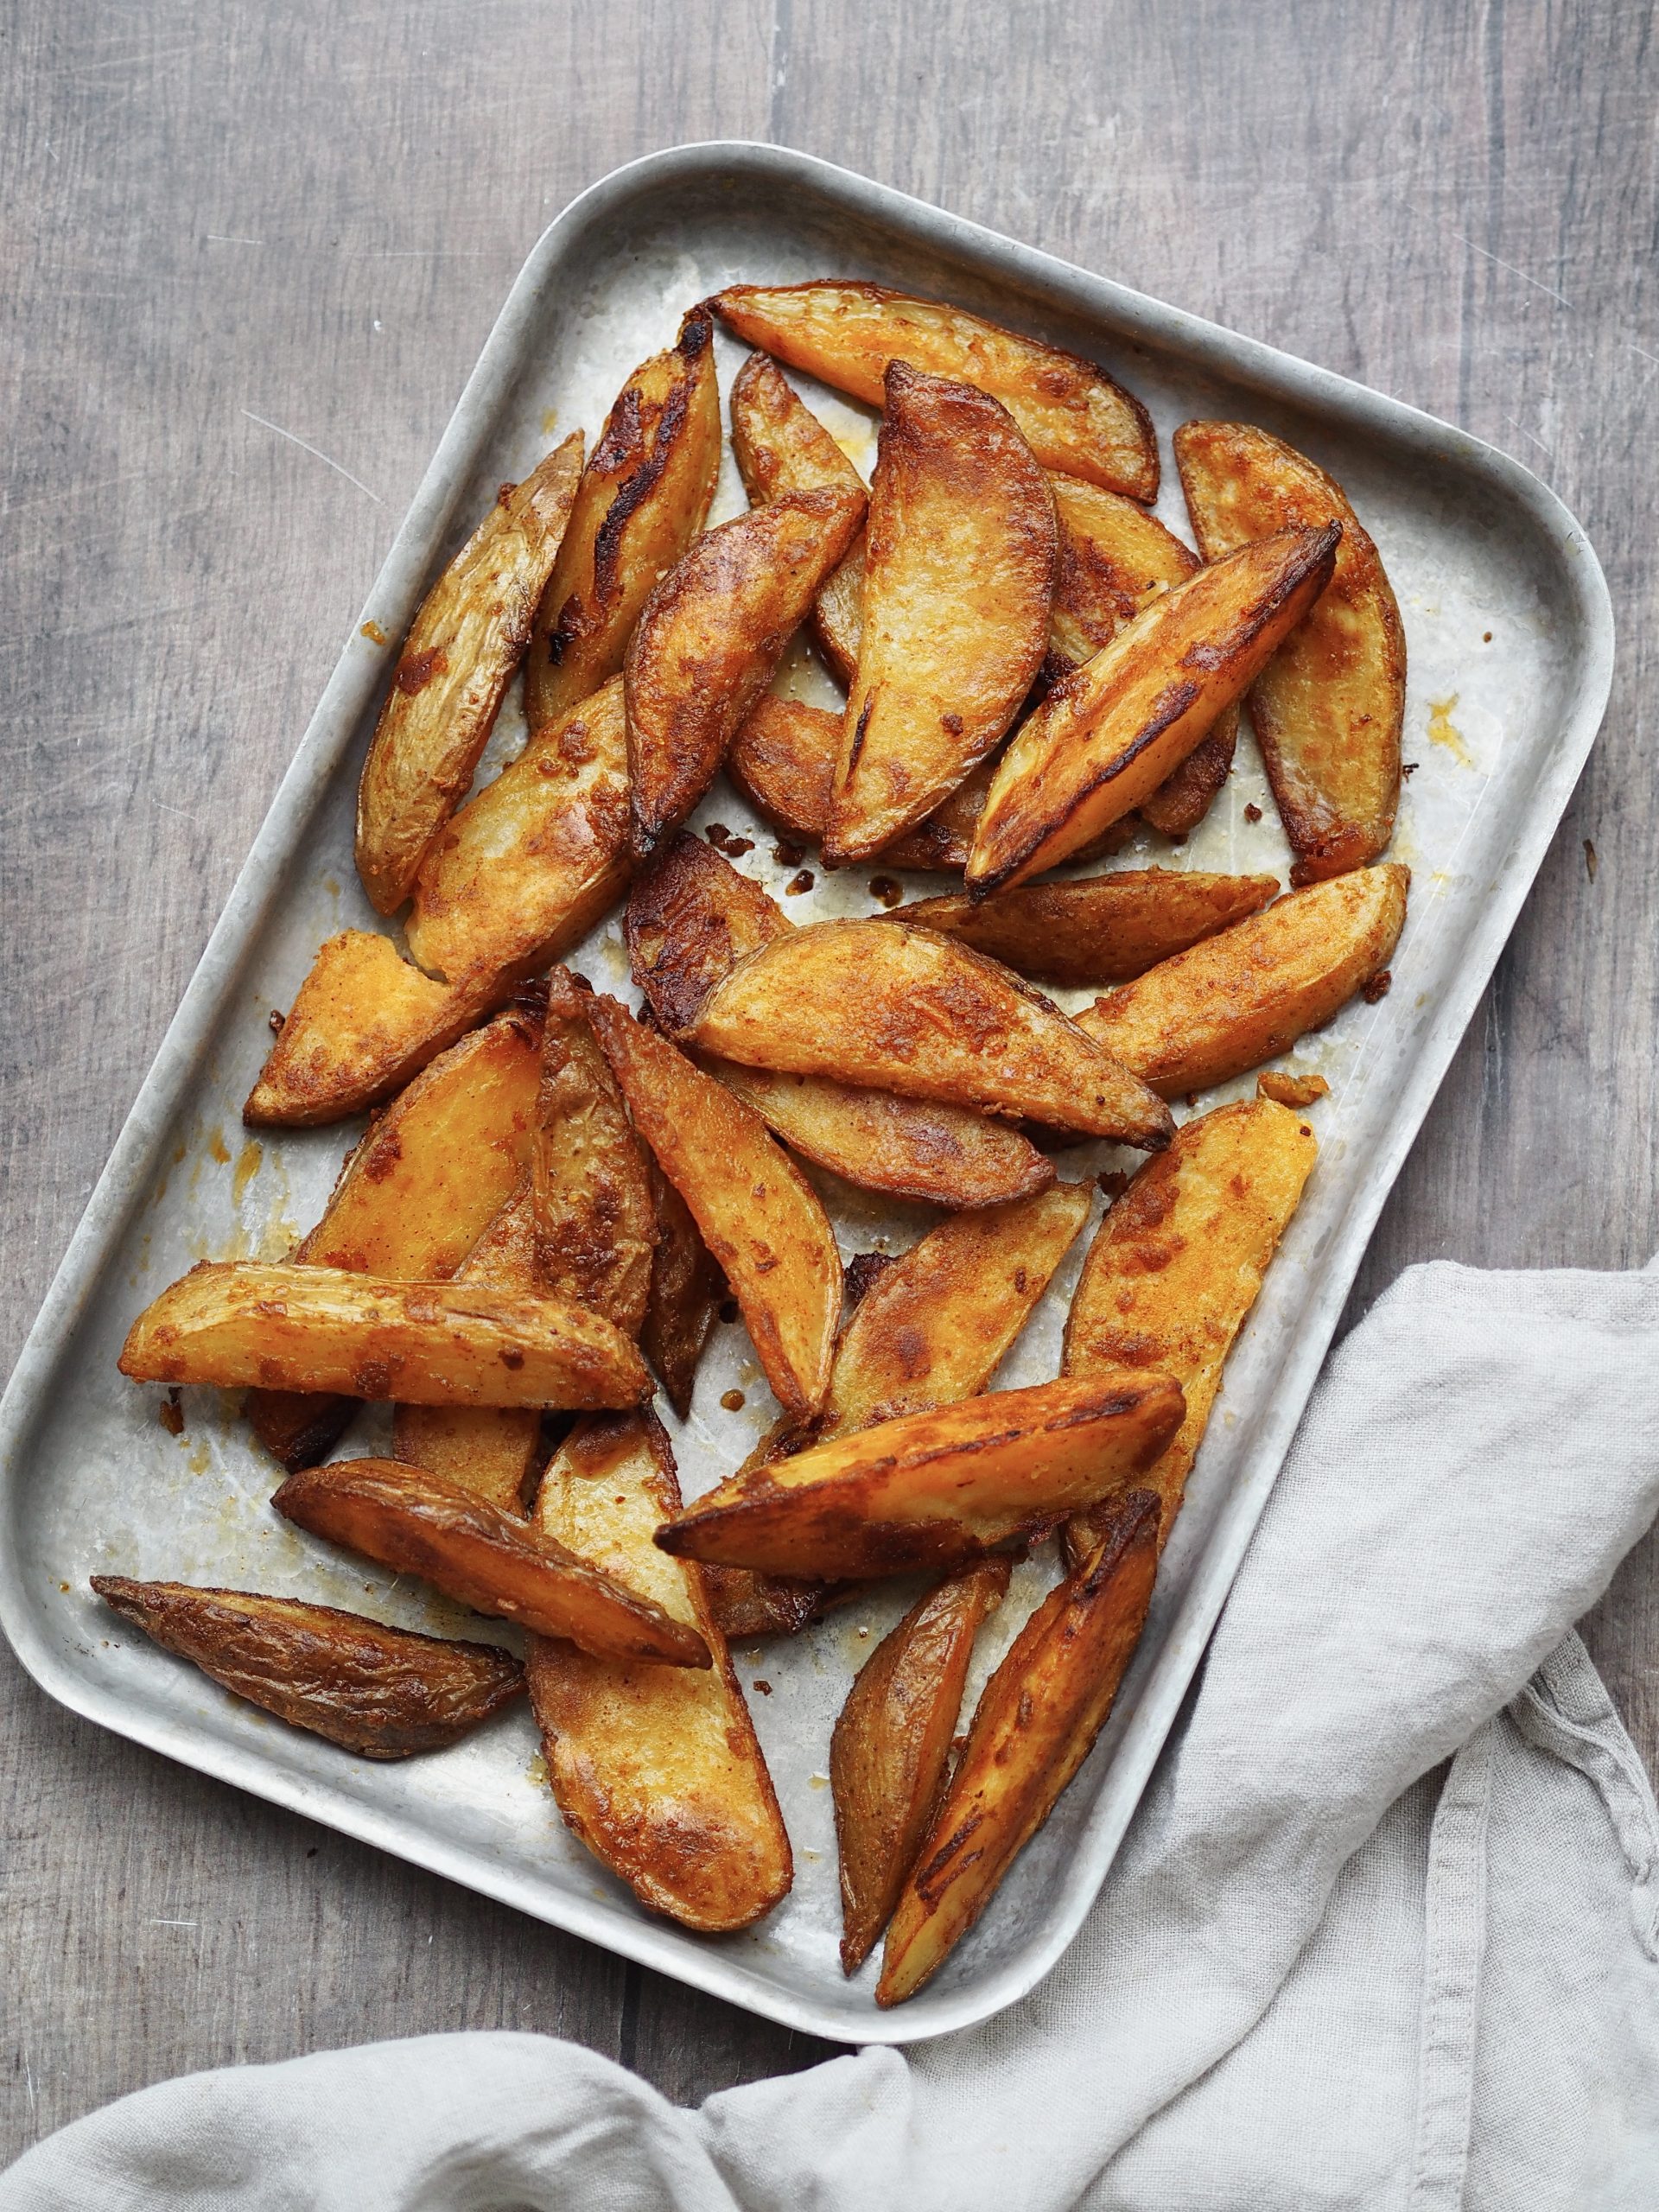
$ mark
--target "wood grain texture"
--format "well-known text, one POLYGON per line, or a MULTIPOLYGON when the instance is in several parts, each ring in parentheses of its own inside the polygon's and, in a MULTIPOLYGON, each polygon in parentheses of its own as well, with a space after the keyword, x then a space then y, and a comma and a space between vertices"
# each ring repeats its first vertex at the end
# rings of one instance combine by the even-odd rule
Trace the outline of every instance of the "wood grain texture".
MULTIPOLYGON (((358 607, 512 277, 543 224, 586 182, 640 151, 697 137, 768 137, 825 156, 1445 414, 1524 459, 1577 510, 1608 569, 1623 637, 1607 727, 1487 998, 1380 1226, 1351 1313, 1414 1259, 1448 1255, 1483 1265, 1639 1265, 1659 1242, 1654 1122, 1659 988, 1647 877, 1659 818, 1644 715, 1656 686, 1654 537, 1630 480, 1659 394, 1659 322, 1653 302, 1655 60, 1644 0, 1382 0, 1371 9, 1230 0, 1044 0, 1014 11, 925 0, 854 13, 835 0, 498 0, 360 6, 27 0, 11 13, 0 157, 6 225, 0 303, 9 771, 0 800, 5 1251, 0 1360, 16 1351, 358 607)), ((1 1760, 10 1989, 0 2156, 115 2094, 179 2070, 419 2031, 502 2024, 563 2034, 630 2060, 678 2099, 817 2057, 815 2047, 108 1736, 48 1705, 7 1662, 1 1760)), ((1650 1760, 1659 1747, 1659 1549, 1649 1540, 1589 1622, 1592 1645, 1650 1760)))

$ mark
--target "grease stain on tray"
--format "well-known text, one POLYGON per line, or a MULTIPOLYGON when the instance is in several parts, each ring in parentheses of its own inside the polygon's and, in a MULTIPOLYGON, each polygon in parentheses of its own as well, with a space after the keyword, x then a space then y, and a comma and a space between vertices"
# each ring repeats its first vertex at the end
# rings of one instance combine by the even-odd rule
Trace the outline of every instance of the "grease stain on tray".
POLYGON ((1452 711, 1459 705, 1459 694, 1453 693, 1446 698, 1429 702, 1427 733, 1430 742, 1444 748, 1463 766, 1472 768, 1476 764, 1461 733, 1451 719, 1452 711))

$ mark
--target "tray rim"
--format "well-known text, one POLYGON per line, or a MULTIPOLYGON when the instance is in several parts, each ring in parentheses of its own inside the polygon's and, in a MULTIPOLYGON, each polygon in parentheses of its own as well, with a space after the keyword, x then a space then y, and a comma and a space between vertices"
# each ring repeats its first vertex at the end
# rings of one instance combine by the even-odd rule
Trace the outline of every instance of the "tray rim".
MULTIPOLYGON (((1612 678, 1613 618, 1609 588, 1586 533, 1560 497, 1515 458, 1420 409, 812 155, 759 141, 720 138, 665 148, 618 166, 575 196, 543 230, 509 289, 74 1230, 0 1401, 0 1513, 14 1513, 20 1459, 43 1411, 55 1366, 146 1187, 203 1052, 283 887, 282 874, 385 670, 358 625, 393 607, 409 613, 518 366, 513 344, 566 244, 639 197, 734 169, 840 203, 861 219, 1064 295, 1077 314, 1105 314, 1139 340, 1268 388, 1286 402, 1339 416, 1351 429, 1408 430, 1518 505, 1556 552, 1576 598, 1583 674, 1508 865, 1471 933, 1468 951, 1406 1076, 1384 1148, 1332 1227, 1325 1268, 1351 1284, 1372 1230, 1513 928, 1599 728, 1612 678)), ((961 1993, 925 1993, 895 2013, 848 2018, 760 1980, 712 1944, 666 1923, 637 1922, 572 1891, 525 1895, 518 1876, 429 1833, 410 1839, 399 1818, 267 1762, 254 1751, 151 1718, 72 1668, 35 1631, 10 1544, 0 1559, 0 1628, 35 1683, 67 1709, 181 1763, 377 1847, 746 2009, 836 2043, 906 2044, 982 2022, 1026 1994, 1052 1969, 1091 1908, 1183 1701, 1301 1416, 1343 1308, 1333 1300, 1300 1340, 1173 1620, 1103 1789, 1079 1833, 1075 1859, 1091 1862, 1093 1877, 1074 1885, 1039 1941, 961 1993)))

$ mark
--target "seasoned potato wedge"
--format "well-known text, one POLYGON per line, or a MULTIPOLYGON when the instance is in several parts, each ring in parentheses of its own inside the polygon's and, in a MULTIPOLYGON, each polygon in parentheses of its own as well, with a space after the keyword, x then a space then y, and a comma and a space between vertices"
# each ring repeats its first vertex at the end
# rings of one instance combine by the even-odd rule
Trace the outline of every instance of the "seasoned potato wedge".
POLYGON ((855 1974, 885 1928, 938 1809, 975 1639, 986 1617, 997 1608, 1007 1591, 1011 1561, 1005 1557, 978 1561, 920 1599, 864 1664, 837 1719, 831 1740, 830 1768, 837 1833, 843 1925, 840 1959, 845 1974, 855 1974))
POLYGON ((632 886, 625 925, 632 975, 664 1030, 676 1037, 690 1027, 710 990, 746 956, 794 926, 760 884, 745 875, 700 837, 681 832, 632 886))
POLYGON ((1305 622, 1280 648, 1255 680, 1249 697, 1251 719, 1295 859, 1292 883, 1307 884, 1369 863, 1389 846, 1399 798, 1407 650, 1398 607, 1374 543, 1361 525, 1340 486, 1315 463, 1262 429, 1240 423, 1193 421, 1174 433, 1175 456, 1196 534, 1207 558, 1217 561, 1247 543, 1292 528, 1341 527, 1334 575, 1305 622))
POLYGON ((701 1671, 597 1656, 562 1640, 531 1639, 529 1676, 550 1788, 567 1825, 648 1907, 698 1931, 718 1932, 749 1926, 789 1891, 793 1859, 773 1789, 724 1640, 710 1618, 698 1566, 670 1559, 652 1543, 654 1528, 680 1503, 672 1452, 658 1421, 645 1413, 582 1421, 552 1461, 537 1499, 534 1524, 542 1539, 652 1599, 666 1616, 699 1635, 713 1662, 701 1671))
POLYGON ((649 1166, 658 1236, 653 1254, 645 1312, 639 1334, 640 1347, 682 1421, 690 1414, 697 1367, 728 1289, 725 1277, 680 1194, 650 1159, 649 1166))
POLYGON ((1173 1097, 1230 1079, 1286 1050, 1303 1034, 1328 1022, 1361 988, 1387 968, 1405 919, 1409 871, 1399 863, 1383 863, 1297 891, 1109 993, 1077 1017, 1078 1024, 1162 1096, 1173 1097))
POLYGON ((290 1475, 271 1498, 277 1511, 309 1532, 399 1572, 416 1574, 474 1609, 611 1656, 651 1660, 678 1667, 707 1668, 709 1650, 696 1628, 671 1618, 654 1600, 570 1554, 549 1538, 533 1534, 521 1518, 428 1470, 386 1459, 334 1461, 290 1475))
POLYGON ((517 760, 467 803, 435 841, 421 869, 405 930, 410 953, 429 974, 453 980, 491 972, 516 980, 538 974, 588 932, 622 893, 629 874, 626 742, 622 680, 618 677, 567 714, 543 726, 517 760))
POLYGON ((928 816, 1001 741, 1044 661, 1058 556, 1054 506, 1047 480, 1007 412, 985 392, 893 362, 887 372, 885 411, 870 502, 859 653, 823 849, 831 866, 867 861, 928 816))
POLYGON ((592 1001, 588 1016, 626 1100, 634 1125, 680 1194, 736 1299, 766 1378, 785 1410, 800 1416, 816 1413, 825 1396, 842 1295, 842 1267, 834 1232, 811 1185, 769 1134, 759 1116, 664 1039, 648 1032, 615 1001, 600 995, 592 1001))
POLYGON ((534 1160, 534 1186, 539 1269, 550 1291, 604 1315, 630 1337, 637 1337, 645 1316, 658 1230, 656 1209, 645 1158, 632 1130, 622 1094, 587 1018, 591 990, 559 969, 550 978, 534 1160))
POLYGON ((449 984, 433 980, 404 959, 386 937, 349 929, 324 942, 293 1003, 243 1110, 248 1125, 313 1126, 338 1121, 374 1104, 398 1089, 509 994, 510 982, 492 973, 449 984))
POLYGON ((505 493, 429 594, 408 634, 365 764, 359 791, 356 838, 357 868, 371 900, 381 913, 392 914, 409 895, 428 850, 472 781, 507 686, 531 641, 532 620, 569 519, 582 468, 583 436, 577 431, 542 461, 524 483, 505 493))
POLYGON ((748 1065, 815 1074, 1033 1119, 1154 1149, 1167 1141, 1173 1123, 1141 1084, 1108 1057, 1093 1052, 1072 1023, 1008 970, 948 938, 886 919, 823 923, 794 930, 749 954, 709 995, 688 1035, 696 1048, 748 1065))
POLYGON ((1082 988, 1128 979, 1266 906, 1281 887, 1268 875, 1236 876, 1154 868, 995 892, 982 901, 953 893, 908 905, 893 916, 956 939, 1039 982, 1082 988))
POLYGON ((317 1391, 420 1403, 532 1406, 583 1409, 636 1404, 649 1394, 649 1380, 633 1344, 602 1318, 545 1295, 534 1297, 447 1282, 408 1283, 334 1268, 251 1262, 200 1263, 154 1300, 133 1324, 118 1363, 122 1372, 138 1381, 317 1391))
POLYGON ((870 1586, 864 1580, 835 1582, 763 1574, 752 1569, 705 1563, 701 1568, 712 1618, 728 1642, 734 1643, 794 1634, 836 1608, 854 1599, 870 1586))
POLYGON ((1098 831, 1138 806, 1160 785, 1249 683, 1323 588, 1332 573, 1339 531, 1335 525, 1320 531, 1287 531, 1251 545, 1154 599, 1102 652, 1053 688, 1003 754, 976 833, 964 880, 977 893, 1018 883, 1071 855, 1098 831))
MULTIPOLYGON (((1087 1256, 1065 1325, 1064 1373, 1084 1377, 1100 1367, 1150 1367, 1176 1376, 1185 1395, 1182 1427, 1141 1480, 1160 1499, 1159 1548, 1167 1541, 1220 1383, 1223 1368, 1314 1164, 1318 1147, 1307 1122, 1282 1106, 1262 1100, 1230 1103, 1184 1124, 1166 1153, 1145 1166, 1103 1221, 1087 1256)), ((1077 1567, 1101 1532, 1101 1508, 1067 1524, 1065 1541, 1070 1563, 1077 1567)))
POLYGON ((525 711, 533 733, 563 715, 620 671, 628 640, 649 593, 703 527, 718 476, 721 423, 709 315, 700 306, 685 315, 675 346, 644 362, 622 387, 582 480, 568 528, 536 614, 525 672, 525 711))
POLYGON ((625 667, 632 846, 636 861, 644 861, 691 810, 713 781, 733 734, 771 680, 789 638, 810 610, 818 588, 845 552, 861 518, 862 501, 842 491, 798 493, 737 517, 700 537, 651 593, 628 646, 625 667))
POLYGON ((1171 1376, 1120 1369, 1090 1377, 982 1395, 832 1440, 740 1474, 699 1498, 658 1533, 658 1542, 678 1556, 752 1567, 771 1573, 829 1580, 954 1567, 1122 1490, 1155 1460, 1183 1419, 1182 1392, 1171 1376))
POLYGON ((1155 435, 1144 407, 1095 365, 1039 340, 1014 334, 950 305, 908 296, 866 282, 831 281, 772 287, 730 286, 709 303, 743 340, 871 404, 880 404, 887 366, 898 358, 930 374, 961 379, 995 396, 1013 416, 1042 463, 1149 503, 1158 493, 1159 466, 1155 435))
POLYGON ((888 2007, 916 1993, 976 1921, 1015 1857, 1042 1825, 1092 1747, 1109 1713, 1144 1625, 1157 1565, 1157 1500, 1147 1491, 1135 1491, 1118 1502, 1101 1541, 1082 1568, 1058 1585, 1033 1615, 986 1686, 943 1805, 896 1907, 887 1934, 876 2002, 888 2007))
POLYGON ((390 1626, 334 1607, 246 1592, 98 1574, 90 1584, 103 1600, 164 1649, 189 1661, 226 1689, 283 1719, 364 1757, 387 1761, 448 1746, 524 1691, 524 1672, 512 1655, 493 1645, 438 1638, 390 1626))

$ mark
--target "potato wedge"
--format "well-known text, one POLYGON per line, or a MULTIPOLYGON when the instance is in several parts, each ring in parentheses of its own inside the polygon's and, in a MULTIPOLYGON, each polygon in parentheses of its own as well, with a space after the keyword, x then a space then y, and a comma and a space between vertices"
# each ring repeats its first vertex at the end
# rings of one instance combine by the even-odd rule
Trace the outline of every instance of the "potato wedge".
MULTIPOLYGON (((1088 1253, 1066 1321, 1063 1373, 1084 1378, 1100 1367, 1154 1368, 1178 1379, 1186 1410, 1179 1430, 1141 1480, 1160 1500, 1159 1548, 1166 1542, 1231 1350, 1313 1166, 1319 1147, 1302 1116, 1268 1100, 1230 1103, 1185 1123, 1167 1152, 1146 1165, 1103 1219, 1088 1253)), ((1065 1541, 1070 1564, 1077 1567, 1102 1532, 1099 1508, 1067 1523, 1065 1541)))
POLYGON ((492 1645, 435 1637, 390 1626, 334 1607, 246 1592, 97 1574, 90 1585, 104 1601, 165 1649, 188 1660, 232 1694, 359 1756, 379 1760, 399 1759, 452 1744, 524 1691, 524 1672, 512 1654, 492 1645))
POLYGON ((1015 884, 1065 859, 1154 792, 1249 683, 1323 588, 1332 571, 1339 531, 1334 524, 1323 531, 1287 531, 1245 548, 1154 600, 1100 652, 1055 687, 1004 753, 978 826, 964 880, 976 893, 1015 884))
POLYGON ((861 1670, 836 1721, 831 1740, 830 1769, 837 1834, 843 1926, 840 1953, 844 1974, 855 1974, 885 1928, 938 1810, 974 1643, 985 1618, 999 1606, 1007 1591, 1012 1562, 1001 1556, 972 1565, 924 1596, 883 1641, 861 1670))
POLYGON ((916 1993, 980 1916, 1017 1854, 1038 1831, 1082 1764, 1108 1718, 1143 1628, 1157 1568, 1157 1501, 1150 1493, 1136 1491, 1118 1502, 1106 1532, 1084 1566, 1058 1586, 1032 1616, 986 1687, 944 1802, 888 1927, 876 2000, 887 2008, 916 1993))
POLYGON ((523 483, 504 492, 467 543, 445 569, 418 612, 400 655, 363 769, 357 811, 356 857, 359 874, 377 911, 391 915, 408 897, 430 846, 472 782, 506 689, 530 643, 534 615, 564 533, 582 471, 583 437, 576 431, 545 458, 523 483))
POLYGON ((697 1368, 728 1290, 724 1272, 710 1253, 684 1201, 651 1158, 648 1161, 657 1230, 645 1312, 639 1334, 639 1345, 680 1421, 689 1418, 697 1368))
POLYGON ((963 894, 948 894, 898 908, 893 917, 950 937, 1039 982, 1077 988, 1128 979, 1266 906, 1281 887, 1268 875, 1236 876, 1153 868, 1016 888, 976 901, 963 894))
POLYGON ((678 1190, 738 1303, 768 1382, 785 1411, 802 1416, 817 1412, 827 1390, 842 1293, 842 1267, 833 1230, 813 1189, 753 1112, 664 1039, 648 1032, 614 1000, 599 995, 589 1007, 589 1020, 626 1099, 632 1118, 667 1179, 678 1190))
POLYGON ((1054 505, 1047 480, 1012 419, 998 402, 972 386, 926 375, 896 359, 886 372, 886 410, 871 496, 858 664, 847 706, 842 749, 823 846, 830 866, 867 861, 930 814, 1001 741, 1043 664, 1058 557, 1054 505))
POLYGON ((435 977, 454 979, 491 972, 515 980, 538 975, 588 933, 625 891, 629 874, 626 742, 622 680, 618 677, 565 715, 543 726, 519 758, 463 806, 434 842, 416 880, 405 934, 414 960, 435 977))
POLYGON ((1389 961, 1404 922, 1410 871, 1398 863, 1384 863, 1288 893, 1263 910, 1114 990, 1077 1017, 1078 1025, 1166 1097, 1175 1097, 1246 1072, 1328 1021, 1389 961))
POLYGON ((627 643, 646 599, 662 575, 675 564, 703 526, 718 476, 721 426, 710 317, 700 306, 684 315, 675 346, 642 363, 622 387, 583 475, 563 543, 536 613, 525 670, 525 709, 532 733, 563 716, 621 671, 627 643))
POLYGON ((744 957, 794 927, 762 886, 737 869, 703 840, 687 832, 676 836, 632 887, 624 927, 632 976, 664 1031, 676 1037, 690 1027, 709 992, 744 957))
POLYGON ((118 1362, 122 1372, 136 1381, 317 1391, 419 1403, 531 1406, 584 1409, 637 1404, 649 1393, 649 1379, 633 1344, 602 1318, 545 1295, 534 1297, 447 1282, 408 1283, 334 1268, 251 1262, 200 1263, 155 1299, 132 1325, 118 1362))
POLYGON ((542 1633, 563 1637, 597 1654, 700 1669, 710 1666, 709 1649, 697 1630, 667 1615, 655 1601, 571 1555, 547 1537, 533 1535, 523 1519, 431 1471, 391 1459, 338 1460, 289 1476, 271 1498, 276 1511, 307 1531, 402 1573, 414 1573, 472 1608, 542 1633))
POLYGON ((399 1089, 510 994, 511 982, 491 972, 447 984, 432 979, 402 958, 388 938, 349 929, 325 941, 302 983, 245 1106, 243 1118, 249 1126, 314 1126, 338 1121, 378 1103, 399 1089))
POLYGON ((1167 1142, 1173 1123, 1144 1087, 1108 1057, 1096 1054, 1065 1016, 1011 972, 947 938, 884 918, 823 923, 793 930, 749 955, 709 993, 688 1034, 696 1048, 748 1065, 812 1074, 1039 1121, 1154 1149, 1167 1142))
POLYGON ((676 1555, 757 1568, 770 1573, 832 1580, 953 1567, 1122 1490, 1155 1461, 1184 1417, 1181 1391, 1170 1376, 1122 1370, 982 1395, 832 1440, 740 1474, 702 1497, 658 1532, 658 1543, 676 1555))
POLYGON ((846 493, 827 489, 794 494, 738 517, 702 536, 651 593, 627 649, 625 673, 632 856, 642 862, 690 813, 713 781, 733 734, 771 680, 789 638, 810 610, 818 588, 845 552, 861 517, 862 503, 846 493))
POLYGON ((927 373, 960 379, 995 396, 1008 410, 1041 462, 1148 503, 1157 497, 1159 465, 1155 435, 1144 407, 1094 364, 1037 340, 1017 334, 950 305, 908 296, 870 283, 830 281, 771 287, 729 286, 709 303, 743 340, 871 404, 880 404, 887 366, 897 358, 927 373))
POLYGON ((1398 607, 1377 551, 1338 484, 1314 462, 1262 429, 1242 423, 1192 421, 1175 432, 1174 451, 1196 536, 1211 561, 1283 529, 1341 526, 1334 575, 1305 622, 1280 648, 1253 683, 1248 704, 1284 827, 1296 856, 1291 880, 1299 887, 1365 865, 1387 849, 1399 798, 1407 648, 1398 607))
POLYGON ((766 1575, 752 1569, 707 1563, 702 1566, 704 1589, 713 1620, 728 1643, 734 1643, 794 1634, 864 1592, 869 1586, 866 1580, 835 1581, 766 1575))
POLYGON ((793 1859, 773 1789, 723 1637, 711 1621, 698 1566, 669 1559, 652 1541, 655 1527, 680 1503, 673 1454, 660 1424, 649 1412, 581 1421, 551 1463, 537 1503, 534 1524, 541 1538, 652 1599, 665 1615, 701 1636, 713 1662, 700 1671, 598 1657, 562 1640, 531 1639, 528 1674, 552 1793, 568 1827, 651 1908, 692 1929, 715 1933, 750 1926, 789 1891, 793 1859))

